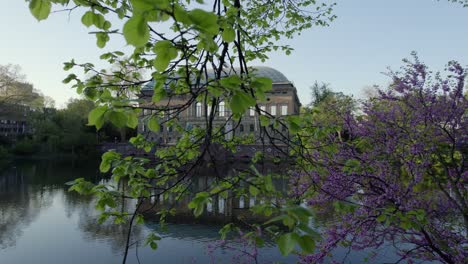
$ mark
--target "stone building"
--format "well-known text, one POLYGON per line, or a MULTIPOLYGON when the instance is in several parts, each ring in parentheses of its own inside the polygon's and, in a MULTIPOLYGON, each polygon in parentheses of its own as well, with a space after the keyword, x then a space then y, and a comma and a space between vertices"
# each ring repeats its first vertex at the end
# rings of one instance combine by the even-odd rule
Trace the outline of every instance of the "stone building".
MULTIPOLYGON (((261 66, 263 67, 254 67, 254 74, 259 77, 268 77, 273 81, 272 90, 267 93, 266 102, 258 103, 260 109, 274 116, 278 117, 299 114, 301 104, 298 98, 296 89, 293 83, 286 78, 282 73, 275 69, 261 66)), ((161 124, 159 133, 152 133, 147 127, 144 120, 150 115, 156 111, 151 109, 176 107, 188 104, 188 97, 180 96, 163 99, 157 103, 152 103, 151 100, 153 93, 154 82, 150 82, 141 89, 141 96, 144 102, 142 104, 145 108, 141 117, 138 129, 139 133, 146 134, 146 137, 161 144, 175 144, 180 136, 178 132, 161 124)), ((195 102, 182 111, 166 111, 164 118, 175 115, 179 124, 186 129, 190 129, 194 127, 204 127, 206 122, 206 115, 210 114, 212 109, 210 105, 205 105, 199 102, 195 102)), ((258 115, 254 109, 249 109, 242 118, 241 122, 234 131, 234 135, 244 135, 251 134, 258 135, 260 129, 260 125, 258 115)), ((232 122, 226 122, 230 114, 227 103, 222 100, 216 107, 214 114, 214 125, 225 126, 226 131, 230 130, 233 126, 232 122)), ((227 137, 233 136, 226 134, 227 137)))

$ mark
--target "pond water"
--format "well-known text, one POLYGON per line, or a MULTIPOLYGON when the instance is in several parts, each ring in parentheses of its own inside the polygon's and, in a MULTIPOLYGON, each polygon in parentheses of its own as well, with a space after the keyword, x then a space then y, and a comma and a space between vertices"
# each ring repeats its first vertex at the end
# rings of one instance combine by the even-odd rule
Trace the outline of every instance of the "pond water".
MULTIPOLYGON (((92 198, 83 196, 67 191, 68 187, 65 183, 77 177, 82 177, 95 182, 101 181, 98 169, 98 164, 49 161, 28 161, 24 160, 15 162, 0 172, 0 264, 33 263, 86 263, 90 264, 121 263, 126 239, 126 226, 107 223, 101 225, 97 224, 97 217, 92 198)), ((132 246, 127 263, 252 263, 252 259, 238 259, 239 251, 220 247, 210 254, 208 248, 219 239, 218 231, 221 226, 197 224, 170 224, 167 231, 159 231, 157 223, 148 223, 135 227, 133 238, 139 241, 138 247, 132 246), (150 231, 155 231, 163 238, 158 244, 158 249, 155 251, 143 245, 144 238, 150 231)), ((294 256, 282 257, 275 245, 268 245, 259 250, 259 263, 295 263, 298 259, 294 256)), ((353 252, 344 263, 360 263, 367 254, 363 252, 353 252)), ((393 254, 383 252, 382 256, 374 261, 386 262, 396 258, 393 254)), ((345 256, 346 250, 339 250, 335 256, 345 256)), ((233 246, 243 246, 234 242, 233 246)))

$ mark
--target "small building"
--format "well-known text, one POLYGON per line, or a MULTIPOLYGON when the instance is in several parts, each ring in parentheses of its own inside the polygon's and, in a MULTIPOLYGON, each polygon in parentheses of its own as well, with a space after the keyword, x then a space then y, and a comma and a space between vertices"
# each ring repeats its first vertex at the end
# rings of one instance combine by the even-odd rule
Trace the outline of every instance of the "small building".
POLYGON ((27 115, 29 111, 29 107, 21 105, 16 104, 12 104, 2 103, 0 106, 0 137, 4 137, 10 140, 14 141, 20 136, 30 133, 27 125, 27 115))
MULTIPOLYGON (((161 125, 159 133, 152 132, 146 127, 145 120, 152 114, 159 113, 162 119, 176 118, 179 125, 188 130, 194 127, 205 127, 206 121, 206 117, 212 113, 212 106, 195 101, 189 105, 187 105, 191 97, 178 95, 163 99, 157 103, 153 103, 151 100, 155 83, 152 81, 142 88, 141 95, 143 102, 140 106, 144 108, 138 127, 138 132, 145 135, 149 139, 164 145, 168 145, 175 144, 181 135, 170 126, 161 125), (166 109, 164 116, 161 116, 159 109, 166 109), (177 110, 182 106, 187 106, 181 111, 177 110)), ((284 74, 273 68, 261 66, 263 67, 254 67, 253 73, 258 77, 266 77, 272 79, 272 90, 267 93, 266 102, 259 102, 258 105, 261 111, 279 117, 291 115, 298 115, 300 110, 301 105, 297 95, 297 91, 293 83, 286 78, 284 74)), ((229 130, 235 126, 233 133, 237 136, 241 136, 250 134, 259 135, 260 129, 260 124, 257 112, 253 108, 248 110, 242 118, 240 124, 229 121, 230 111, 226 102, 221 101, 215 106, 214 115, 214 126, 224 127, 229 130)), ((235 71, 231 71, 233 75, 235 71)), ((233 136, 226 134, 226 136, 233 136)))

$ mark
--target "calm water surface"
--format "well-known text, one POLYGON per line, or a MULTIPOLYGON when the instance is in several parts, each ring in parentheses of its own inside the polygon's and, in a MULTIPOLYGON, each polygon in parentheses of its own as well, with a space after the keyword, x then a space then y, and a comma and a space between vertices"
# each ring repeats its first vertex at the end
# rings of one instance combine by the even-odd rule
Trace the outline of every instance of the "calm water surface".
MULTIPOLYGON (((78 177, 82 177, 95 182, 101 181, 97 168, 99 164, 41 161, 17 161, 0 172, 0 264, 35 263, 86 263, 90 264, 121 263, 126 237, 126 231, 124 226, 107 223, 100 225, 96 222, 97 217, 92 198, 82 196, 67 191, 68 187, 64 183, 78 177)), ((219 249, 208 255, 208 246, 219 239, 219 226, 180 224, 169 225, 168 231, 160 232, 156 223, 148 223, 143 226, 137 226, 133 234, 134 240, 144 241, 145 235, 154 230, 163 237, 156 252, 141 244, 131 249, 128 263, 138 263, 137 256, 142 264, 151 263, 239 263, 241 260, 234 258, 239 254, 235 250, 219 249)), ((285 258, 281 256, 277 248, 271 245, 259 250, 259 263, 294 263, 298 260, 292 256, 285 258)), ((353 252, 346 263, 360 263, 366 254, 362 252, 353 252)), ((381 260, 391 260, 391 255, 387 256, 384 251, 381 260)), ((337 255, 345 255, 345 251, 338 251, 337 255)), ((253 261, 244 259, 245 264, 253 261)))

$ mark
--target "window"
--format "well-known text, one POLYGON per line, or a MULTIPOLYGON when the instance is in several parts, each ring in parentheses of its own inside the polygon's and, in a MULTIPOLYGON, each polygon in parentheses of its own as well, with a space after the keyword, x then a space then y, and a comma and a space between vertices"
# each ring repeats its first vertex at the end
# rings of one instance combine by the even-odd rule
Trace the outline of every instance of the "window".
POLYGON ((250 132, 253 132, 254 130, 254 124, 250 124, 250 132))
POLYGON ((276 105, 271 105, 270 108, 270 114, 274 116, 276 115, 276 105))
POLYGON ((282 105, 281 108, 281 115, 285 116, 283 115, 288 115, 288 105, 282 105))
POLYGON ((244 132, 244 127, 242 123, 240 126, 240 132, 244 132))
POLYGON ((199 102, 197 103, 196 104, 196 117, 201 117, 202 115, 202 106, 200 102, 199 102))
POLYGON ((220 117, 224 117, 225 115, 225 102, 223 101, 219 103, 219 115, 220 117))
POLYGON ((261 113, 263 114, 267 114, 265 113, 266 111, 266 106, 262 105, 261 107, 260 105, 261 113))
POLYGON ((212 107, 209 105, 207 107, 207 116, 210 116, 211 114, 212 107))
POLYGON ((251 116, 255 116, 255 108, 254 107, 250 107, 249 110, 249 115, 251 116))

